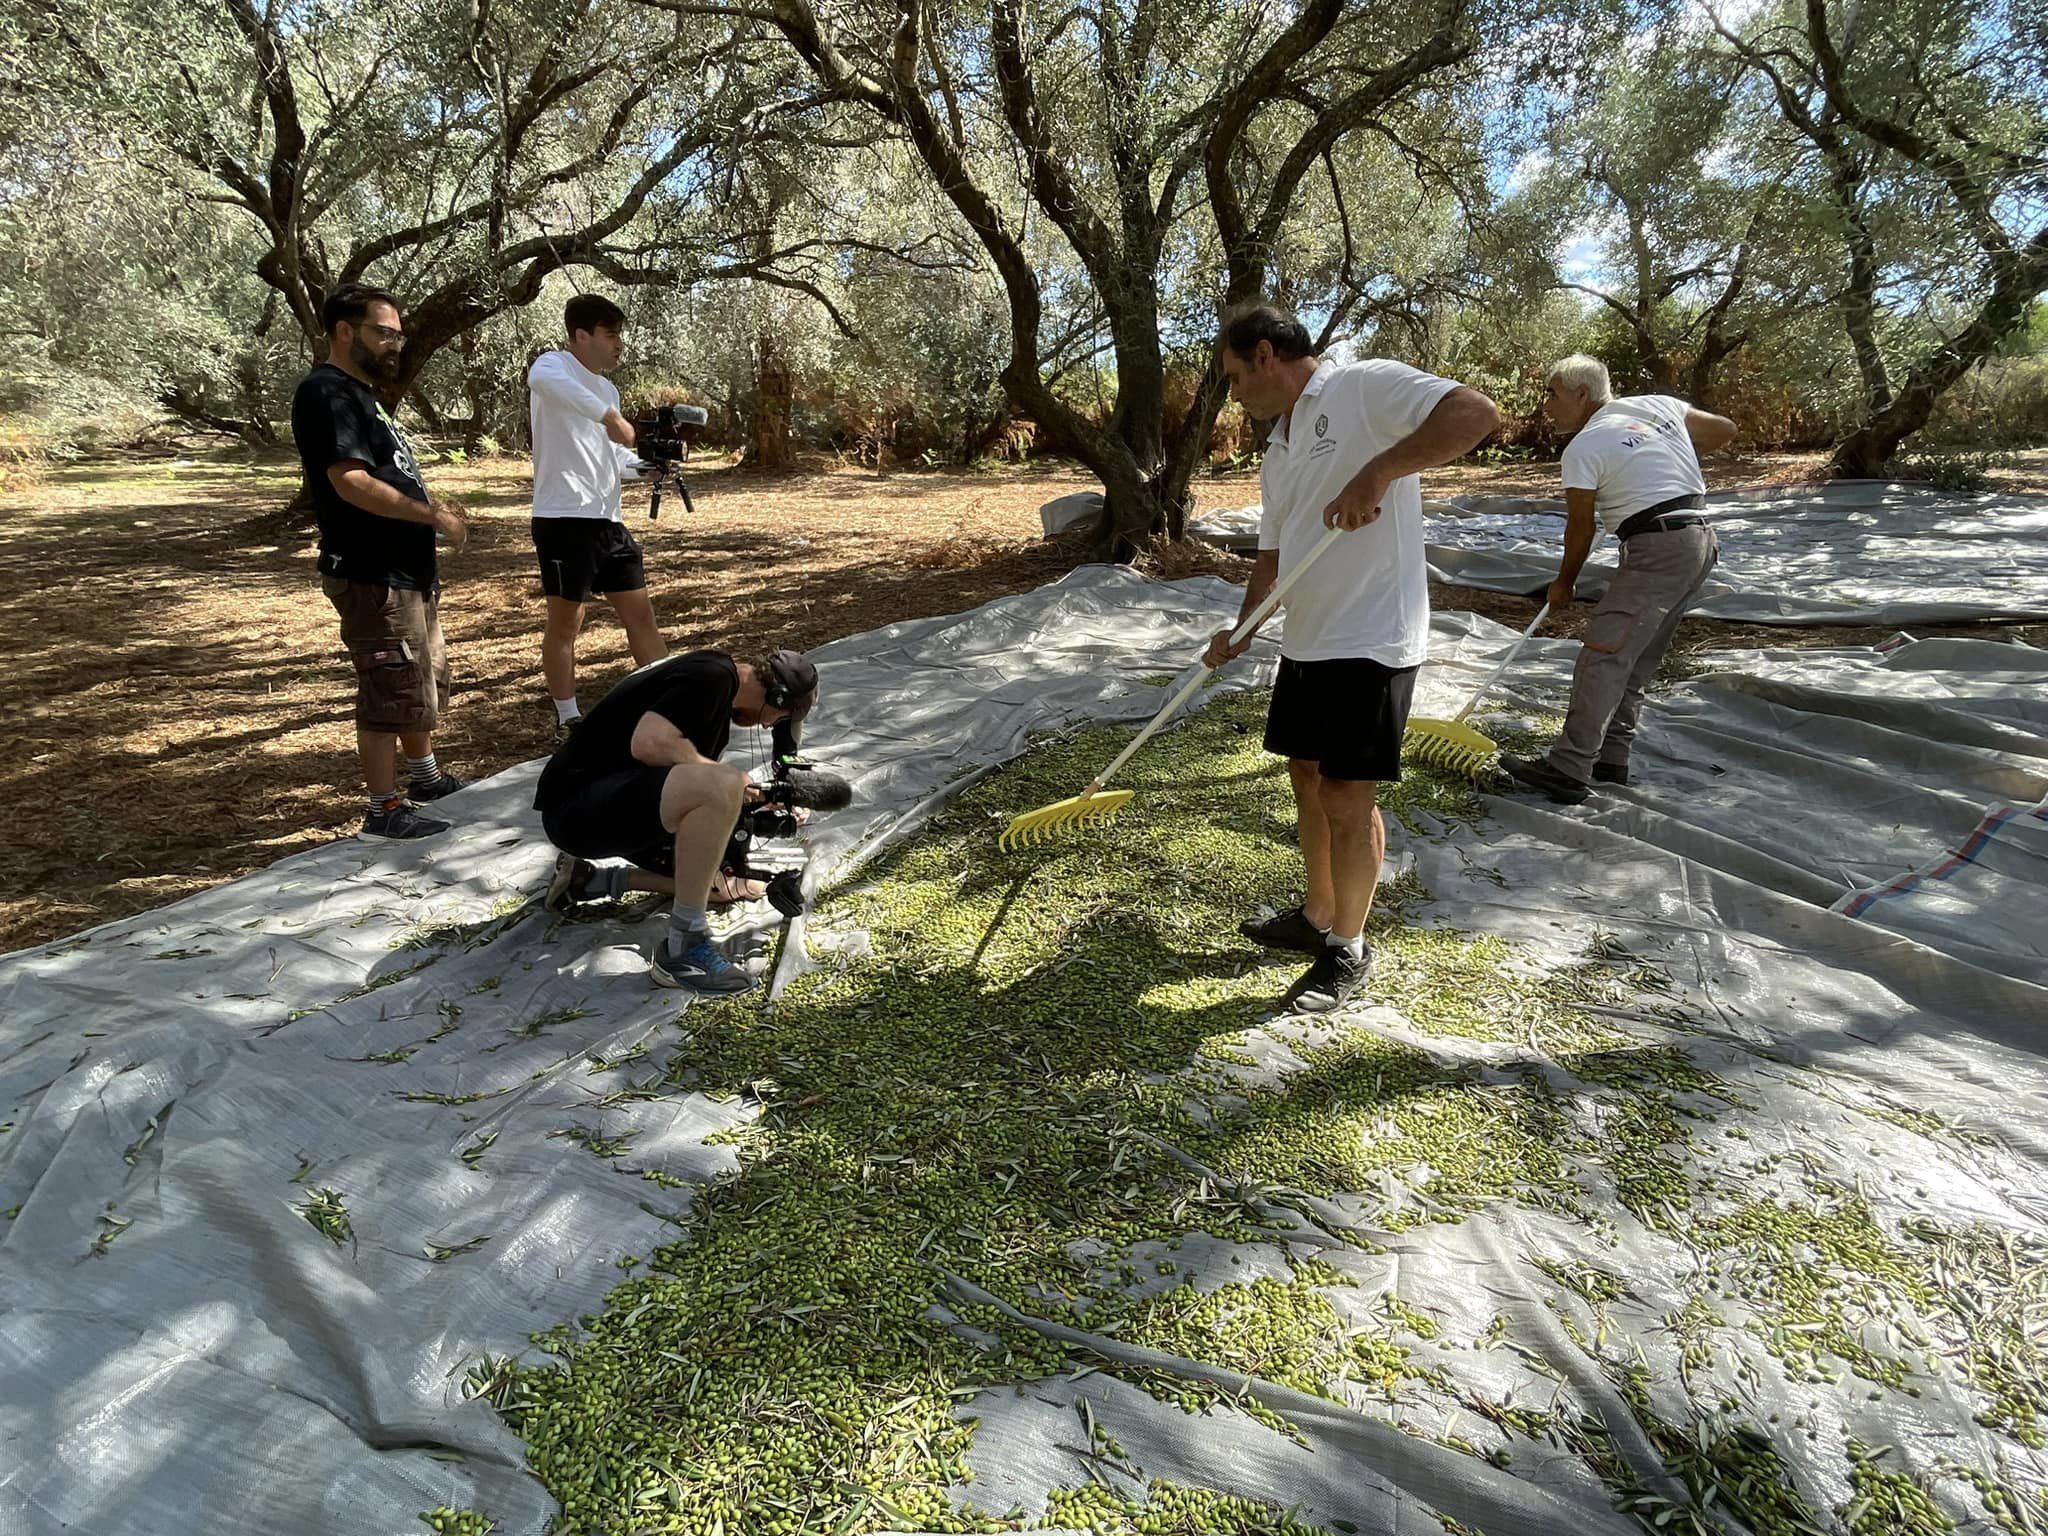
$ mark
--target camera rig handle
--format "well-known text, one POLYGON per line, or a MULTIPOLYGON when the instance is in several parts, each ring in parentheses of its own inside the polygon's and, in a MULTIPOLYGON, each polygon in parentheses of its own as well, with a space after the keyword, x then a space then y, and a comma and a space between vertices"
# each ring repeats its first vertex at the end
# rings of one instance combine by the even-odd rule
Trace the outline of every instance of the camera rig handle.
MULTIPOLYGON (((657 463, 651 483, 649 514, 651 520, 658 519, 662 498, 668 485, 672 466, 666 463, 657 463)), ((674 481, 675 488, 681 497, 687 513, 694 518, 696 510, 687 484, 678 476, 674 481)))

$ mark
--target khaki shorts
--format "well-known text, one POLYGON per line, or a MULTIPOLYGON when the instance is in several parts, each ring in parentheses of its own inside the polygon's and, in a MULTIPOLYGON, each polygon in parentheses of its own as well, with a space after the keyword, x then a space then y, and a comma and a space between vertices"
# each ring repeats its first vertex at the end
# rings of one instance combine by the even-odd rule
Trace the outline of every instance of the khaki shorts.
POLYGON ((362 728, 391 734, 432 732, 450 697, 450 674, 438 617, 438 598, 430 593, 326 576, 322 578, 323 590, 339 614, 342 638, 350 653, 357 679, 356 721, 362 728))

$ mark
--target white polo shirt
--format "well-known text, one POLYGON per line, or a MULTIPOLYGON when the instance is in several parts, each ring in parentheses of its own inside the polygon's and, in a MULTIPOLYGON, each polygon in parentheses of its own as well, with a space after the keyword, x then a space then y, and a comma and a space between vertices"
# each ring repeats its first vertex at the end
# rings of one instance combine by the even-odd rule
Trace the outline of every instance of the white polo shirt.
MULTIPOLYGON (((1343 365, 1322 361, 1286 419, 1275 423, 1264 448, 1260 550, 1277 550, 1283 579, 1326 533, 1322 513, 1372 457, 1410 435, 1457 384, 1395 361, 1374 359, 1343 365)), ((1393 668, 1419 665, 1427 656, 1429 612, 1421 494, 1418 476, 1408 475, 1391 483, 1376 521, 1342 535, 1284 600, 1283 655, 1300 662, 1365 657, 1393 668)))
POLYGON ((619 395, 608 379, 583 367, 568 351, 558 350, 542 354, 528 374, 534 473, 532 516, 621 520, 621 480, 636 478, 637 455, 609 439, 602 424, 605 412, 619 408, 619 395))
POLYGON ((1560 462, 1564 489, 1593 490, 1599 524, 1612 533, 1633 514, 1683 494, 1705 494, 1705 480, 1686 425, 1688 403, 1677 397, 1656 395, 1614 398, 1596 410, 1565 448, 1560 462))

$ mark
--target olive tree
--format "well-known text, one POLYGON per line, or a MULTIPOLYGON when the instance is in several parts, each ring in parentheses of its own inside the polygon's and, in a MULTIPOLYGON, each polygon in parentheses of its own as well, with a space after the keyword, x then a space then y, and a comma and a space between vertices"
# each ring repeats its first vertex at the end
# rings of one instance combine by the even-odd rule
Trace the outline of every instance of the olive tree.
POLYGON ((2019 0, 1876 0, 1852 6, 1820 0, 1788 0, 1741 25, 1719 20, 1715 29, 1733 54, 1765 87, 1767 99, 1826 176, 1844 253, 1840 308, 1864 388, 1860 408, 1834 448, 1832 469, 1845 476, 1874 476, 1928 417, 1944 392, 2025 323, 2034 299, 2048 289, 2048 36, 2038 7, 2019 0), (1926 260, 1899 267, 1873 226, 1884 200, 1903 206, 1926 260), (1910 306, 1918 324, 1885 327, 1886 291, 1894 305, 1910 306))
POLYGON ((1792 314, 1819 301, 1805 228, 1806 191, 1757 132, 1756 104, 1741 92, 1742 67, 1721 49, 1704 46, 1697 29, 1677 20, 1658 27, 1599 66, 1585 107, 1557 125, 1543 177, 1578 194, 1576 249, 1596 252, 1595 271, 1560 273, 1560 286, 1593 299, 1627 337, 1627 372, 1640 387, 1712 404, 1722 366, 1760 335, 1769 335, 1792 314))
POLYGON ((345 7, 283 0, 206 0, 171 8, 128 0, 5 0, 0 10, 25 33, 34 69, 23 68, 18 86, 213 207, 232 210, 255 234, 255 269, 315 356, 322 350, 320 303, 339 284, 373 280, 407 299, 409 337, 401 395, 441 349, 495 315, 533 301, 552 272, 577 269, 620 285, 683 285, 713 277, 755 276, 814 292, 801 263, 814 242, 777 243, 771 232, 707 213, 706 202, 745 175, 750 152, 777 139, 777 113, 759 110, 758 40, 615 0, 365 0, 345 7))
MULTIPOLYGON (((1008 307, 1009 351, 1001 382, 1018 407, 1071 447, 1106 486, 1104 542, 1123 552, 1154 530, 1179 531, 1191 481, 1226 391, 1211 339, 1217 307, 1266 291, 1306 186, 1336 169, 1354 139, 1376 138, 1396 151, 1410 185, 1446 174, 1437 154, 1458 93, 1505 22, 1481 0, 1426 0, 1419 5, 1312 0, 1282 12, 1249 0, 1099 0, 1042 12, 1010 0, 644 0, 664 10, 778 35, 807 68, 832 120, 871 118, 899 134, 1000 277, 1008 307), (1115 382, 1114 406, 1101 423, 1078 410, 1049 379, 1074 329, 1060 318, 1095 308, 1115 382), (1202 373, 1185 410, 1169 410, 1169 367, 1175 310, 1200 314, 1202 373), (1046 230, 1057 235, 1086 296, 1052 294, 1031 245, 1046 230), (1174 290, 1175 276, 1200 267, 1189 246, 1212 250, 1215 274, 1194 295, 1174 290)), ((1518 10, 1522 56, 1495 60, 1508 74, 1537 72, 1574 51, 1555 36, 1534 42, 1536 11, 1518 10)))
POLYGON ((171 403, 183 419, 262 440, 279 401, 272 386, 299 352, 296 328, 278 318, 275 295, 253 276, 254 242, 246 228, 221 209, 195 205, 132 160, 96 154, 62 126, 16 115, 0 134, 0 411, 26 410, 69 419, 88 437, 171 403))

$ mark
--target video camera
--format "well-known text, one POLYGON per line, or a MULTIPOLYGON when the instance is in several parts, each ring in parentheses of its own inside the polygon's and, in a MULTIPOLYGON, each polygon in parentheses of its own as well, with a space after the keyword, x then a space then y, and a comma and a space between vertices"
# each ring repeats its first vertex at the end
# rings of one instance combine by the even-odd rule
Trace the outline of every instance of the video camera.
MULTIPOLYGON (((852 786, 841 776, 817 770, 797 756, 797 722, 785 720, 774 727, 774 764, 772 780, 762 787, 762 800, 744 807, 730 841, 722 867, 737 879, 754 878, 747 856, 755 839, 792 837, 801 824, 797 810, 833 811, 847 807, 852 801, 852 786)), ((785 869, 767 880, 765 895, 773 907, 786 918, 801 915, 804 909, 799 873, 785 869)))
POLYGON ((656 407, 649 415, 635 420, 635 451, 644 459, 658 463, 671 463, 686 459, 699 434, 708 424, 708 414, 704 408, 682 404, 665 404, 656 407))
MULTIPOLYGON (((662 497, 675 464, 686 460, 697 437, 708 424, 708 413, 701 407, 672 403, 658 406, 648 415, 634 420, 635 441, 634 450, 646 464, 652 466, 650 505, 650 518, 658 518, 662 497)), ((678 479, 676 485, 688 512, 694 515, 694 505, 687 486, 678 479)))

